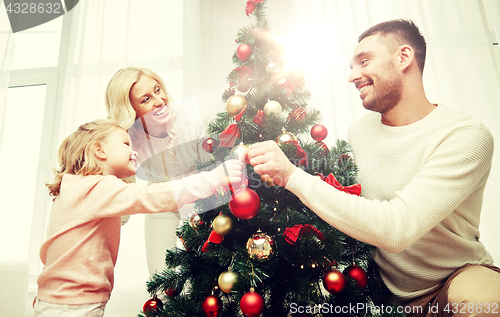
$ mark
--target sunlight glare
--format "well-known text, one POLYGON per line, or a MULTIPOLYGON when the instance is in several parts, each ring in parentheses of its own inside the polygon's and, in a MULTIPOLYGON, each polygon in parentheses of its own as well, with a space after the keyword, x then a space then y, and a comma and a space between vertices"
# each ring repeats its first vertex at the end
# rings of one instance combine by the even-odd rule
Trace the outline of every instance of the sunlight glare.
POLYGON ((305 75, 313 76, 325 69, 330 67, 335 61, 339 59, 340 55, 334 44, 332 37, 334 32, 324 27, 311 24, 303 24, 287 34, 283 34, 277 39, 285 49, 286 70, 290 70, 297 69, 302 71, 305 75))

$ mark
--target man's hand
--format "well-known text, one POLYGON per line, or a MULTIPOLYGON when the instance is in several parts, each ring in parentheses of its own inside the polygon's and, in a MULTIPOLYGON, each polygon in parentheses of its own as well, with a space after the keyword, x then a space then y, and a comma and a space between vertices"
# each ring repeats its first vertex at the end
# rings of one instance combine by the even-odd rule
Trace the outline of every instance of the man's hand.
POLYGON ((251 165, 254 166, 254 171, 260 175, 268 175, 273 179, 274 183, 280 186, 285 186, 288 180, 297 167, 292 164, 279 147, 275 141, 266 141, 251 145, 246 152, 251 165))

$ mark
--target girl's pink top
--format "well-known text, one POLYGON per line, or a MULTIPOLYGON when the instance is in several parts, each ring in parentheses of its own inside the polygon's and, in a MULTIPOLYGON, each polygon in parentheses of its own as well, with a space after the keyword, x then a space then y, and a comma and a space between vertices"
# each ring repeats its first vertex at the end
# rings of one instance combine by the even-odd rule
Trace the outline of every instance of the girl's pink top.
POLYGON ((114 268, 117 258, 120 238, 121 216, 142 213, 153 213, 177 210, 185 204, 210 195, 221 185, 214 171, 191 175, 179 180, 145 186, 125 183, 114 176, 85 176, 65 175, 62 180, 60 193, 54 201, 49 222, 46 241, 41 245, 40 256, 44 268, 38 278, 38 298, 47 302, 61 304, 88 304, 108 301, 113 287, 114 279, 114 268))

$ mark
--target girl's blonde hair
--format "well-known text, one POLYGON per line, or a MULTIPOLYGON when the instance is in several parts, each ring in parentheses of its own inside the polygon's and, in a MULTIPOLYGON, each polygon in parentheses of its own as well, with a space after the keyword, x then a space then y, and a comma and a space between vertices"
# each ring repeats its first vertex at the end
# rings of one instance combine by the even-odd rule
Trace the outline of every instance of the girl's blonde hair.
POLYGON ((106 138, 113 132, 121 128, 119 124, 109 119, 100 119, 81 125, 75 132, 70 135, 63 141, 58 150, 58 159, 60 168, 54 171, 55 177, 53 183, 46 183, 50 195, 56 197, 60 192, 61 182, 64 175, 67 174, 87 176, 88 175, 102 175, 102 170, 94 153, 94 149, 98 144, 102 145, 106 138))
MULTIPOLYGON (((135 67, 127 67, 115 73, 109 82, 105 92, 105 103, 109 118, 119 123, 121 127, 127 131, 132 127, 134 131, 142 128, 142 124, 138 120, 135 124, 137 116, 130 101, 130 91, 133 85, 139 80, 142 75, 146 75, 154 79, 166 93, 166 90, 164 82, 158 74, 147 68, 135 67)), ((172 111, 172 119, 167 125, 167 133, 174 139, 176 138, 177 134, 174 124, 171 123, 175 121, 176 112, 175 108, 171 107, 170 111, 172 111)), ((170 97, 167 93, 167 103, 170 103, 170 97)), ((133 131, 129 131, 132 138, 134 137, 133 131)))

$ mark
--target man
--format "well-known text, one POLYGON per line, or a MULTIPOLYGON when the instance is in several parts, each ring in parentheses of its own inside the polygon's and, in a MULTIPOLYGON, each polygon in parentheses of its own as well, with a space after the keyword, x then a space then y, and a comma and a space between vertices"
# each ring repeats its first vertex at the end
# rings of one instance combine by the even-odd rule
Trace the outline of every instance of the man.
POLYGON ((364 107, 373 111, 354 124, 349 131, 349 139, 356 162, 371 162, 360 167, 358 178, 363 185, 361 197, 345 194, 291 164, 275 142, 269 141, 249 146, 248 156, 257 173, 270 175, 278 185, 284 186, 296 195, 319 216, 334 227, 359 240, 377 247, 373 256, 384 282, 394 295, 393 304, 401 305, 422 306, 425 314, 428 309, 455 316, 492 316, 500 313, 500 270, 492 265, 493 260, 480 241, 478 228, 484 188, 490 171, 493 149, 493 139, 488 129, 479 121, 444 106, 430 103, 425 96, 422 79, 426 50, 425 40, 413 22, 405 20, 393 20, 373 26, 361 35, 351 61, 351 73, 349 79, 359 90, 364 107))

